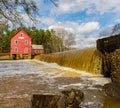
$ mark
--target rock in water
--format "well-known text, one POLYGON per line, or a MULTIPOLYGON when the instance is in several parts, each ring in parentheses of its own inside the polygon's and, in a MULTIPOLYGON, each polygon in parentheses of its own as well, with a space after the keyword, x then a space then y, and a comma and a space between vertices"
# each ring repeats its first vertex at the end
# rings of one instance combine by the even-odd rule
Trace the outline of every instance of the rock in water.
MULTIPOLYGON (((62 97, 59 95, 33 95, 32 103, 32 107, 30 108, 58 108, 58 103, 61 99, 62 97)), ((61 108, 63 107, 64 108, 64 104, 61 102, 61 108)), ((63 100, 62 101, 64 101, 64 97, 63 100)))
POLYGON ((65 108, 79 108, 79 106, 83 99, 83 93, 79 90, 72 89, 70 90, 66 91, 68 90, 64 91, 61 92, 64 94, 65 100, 65 108))
POLYGON ((67 90, 63 91, 59 94, 55 95, 57 94, 51 95, 43 95, 45 94, 41 95, 33 95, 32 101, 32 105, 31 108, 79 108, 79 106, 83 99, 83 92, 82 94, 81 90, 70 89, 72 90, 67 90))
POLYGON ((120 99, 120 83, 118 82, 111 82, 113 83, 109 83, 104 86, 105 87, 105 91, 107 94, 107 95, 120 99))

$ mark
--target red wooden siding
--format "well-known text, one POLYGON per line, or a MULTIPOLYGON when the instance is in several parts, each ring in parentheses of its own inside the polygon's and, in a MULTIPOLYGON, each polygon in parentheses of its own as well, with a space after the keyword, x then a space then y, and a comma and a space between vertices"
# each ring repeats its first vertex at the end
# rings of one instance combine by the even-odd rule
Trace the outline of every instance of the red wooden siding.
POLYGON ((31 47, 32 49, 31 44, 31 39, 26 32, 23 31, 25 30, 19 30, 11 39, 11 49, 10 53, 13 54, 31 54, 31 47))
POLYGON ((33 56, 35 54, 43 54, 44 52, 44 50, 43 45, 32 45, 32 52, 33 56))
POLYGON ((32 49, 32 53, 33 55, 36 54, 43 54, 44 52, 44 50, 42 49, 32 49))

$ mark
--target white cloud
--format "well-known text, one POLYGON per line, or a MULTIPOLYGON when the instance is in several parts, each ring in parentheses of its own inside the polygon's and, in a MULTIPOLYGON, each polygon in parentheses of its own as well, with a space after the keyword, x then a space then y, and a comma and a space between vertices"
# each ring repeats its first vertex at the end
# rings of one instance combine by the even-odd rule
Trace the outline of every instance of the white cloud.
POLYGON ((88 36, 85 35, 77 34, 76 39, 76 43, 75 47, 81 49, 88 48, 93 47, 91 48, 96 47, 96 40, 100 37, 98 37, 94 34, 95 35, 91 34, 87 35, 88 36))
POLYGON ((54 18, 50 17, 40 17, 36 19, 40 20, 39 21, 39 22, 48 26, 54 24, 55 22, 54 18))
POLYGON ((120 0, 96 0, 98 1, 94 0, 93 1, 93 2, 97 11, 101 12, 99 13, 112 12, 116 13, 120 12, 120 6, 119 8, 120 0))
POLYGON ((89 34, 99 29, 100 27, 99 23, 97 22, 87 22, 89 23, 84 23, 79 26, 78 29, 79 33, 85 35, 89 34))
POLYGON ((120 8, 119 3, 120 5, 120 0, 59 0, 59 11, 64 12, 62 13, 73 12, 78 12, 82 11, 87 10, 88 15, 89 14, 93 12, 99 12, 101 14, 109 12, 113 12, 119 14, 120 14, 120 8))
POLYGON ((69 32, 71 32, 75 34, 76 42, 77 44, 74 46, 81 49, 83 48, 90 47, 95 47, 96 41, 98 38, 98 37, 94 35, 96 34, 92 32, 97 32, 95 31, 99 30, 100 26, 98 22, 90 22, 79 24, 76 22, 70 22, 68 21, 63 23, 61 22, 54 24, 56 25, 49 26, 49 29, 64 29, 68 31, 69 32))
POLYGON ((61 23, 63 22, 56 23, 56 24, 49 27, 50 28, 63 28, 68 31, 74 32, 75 34, 88 35, 93 32, 94 32, 100 28, 100 26, 98 22, 90 22, 79 24, 76 22, 72 22, 66 21, 68 22, 65 22, 61 23))
POLYGON ((64 29, 69 32, 74 33, 75 33, 75 28, 79 25, 75 22, 71 22, 67 21, 68 22, 59 22, 53 25, 49 26, 49 29, 64 29))
POLYGON ((58 10, 60 13, 64 12, 62 13, 75 12, 82 11, 88 8, 90 4, 89 4, 90 0, 89 1, 89 2, 86 2, 86 0, 59 0, 58 3, 59 7, 58 10))
POLYGON ((44 16, 40 17, 36 17, 36 20, 34 21, 32 21, 28 15, 24 13, 25 14, 21 14, 22 22, 24 22, 24 24, 26 27, 30 26, 31 27, 36 25, 37 26, 41 25, 42 26, 49 26, 55 23, 55 22, 54 18, 50 17, 46 17, 44 16))

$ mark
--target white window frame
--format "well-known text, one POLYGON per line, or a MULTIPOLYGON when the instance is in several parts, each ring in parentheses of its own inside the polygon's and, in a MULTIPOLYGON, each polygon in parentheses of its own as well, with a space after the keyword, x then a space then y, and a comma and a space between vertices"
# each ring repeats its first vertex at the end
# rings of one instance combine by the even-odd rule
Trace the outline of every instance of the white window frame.
POLYGON ((20 37, 23 37, 23 33, 22 34, 21 32, 20 37))
POLYGON ((18 52, 18 48, 16 46, 14 49, 14 52, 18 52))
POLYGON ((18 44, 18 40, 16 40, 13 42, 17 45, 18 44))
POLYGON ((19 36, 19 39, 24 39, 23 33, 22 32, 19 36))
POLYGON ((25 44, 28 45, 28 40, 25 40, 25 44))

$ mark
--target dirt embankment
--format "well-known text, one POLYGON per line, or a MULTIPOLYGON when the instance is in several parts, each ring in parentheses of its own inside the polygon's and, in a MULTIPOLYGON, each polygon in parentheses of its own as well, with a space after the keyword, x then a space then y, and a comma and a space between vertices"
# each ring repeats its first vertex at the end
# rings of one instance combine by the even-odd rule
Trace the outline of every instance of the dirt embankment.
POLYGON ((0 60, 12 60, 12 59, 9 53, 0 53, 0 60))

